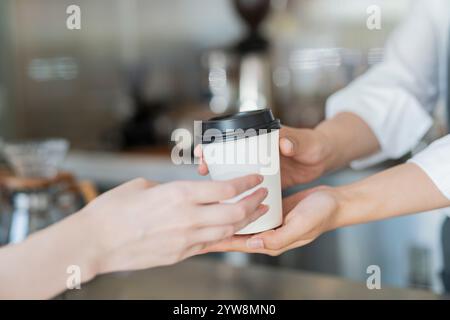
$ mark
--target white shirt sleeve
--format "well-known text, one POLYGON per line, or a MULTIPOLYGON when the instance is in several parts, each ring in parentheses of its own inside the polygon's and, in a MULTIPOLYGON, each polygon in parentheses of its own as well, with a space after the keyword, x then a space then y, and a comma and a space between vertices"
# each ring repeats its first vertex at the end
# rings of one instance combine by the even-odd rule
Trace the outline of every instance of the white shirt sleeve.
POLYGON ((357 160, 351 163, 352 168, 359 168, 366 167, 385 160, 399 158, 411 150, 427 132, 432 124, 432 119, 429 114, 434 108, 437 102, 439 88, 438 81, 438 38, 436 28, 425 1, 418 1, 416 6, 398 29, 393 34, 386 45, 384 61, 374 67, 347 87, 331 96, 327 101, 326 110, 326 117, 330 118, 341 112, 351 112, 362 118, 374 132, 381 146, 380 152, 367 158, 357 160))
POLYGON ((441 192, 450 200, 450 135, 448 135, 434 142, 427 148, 413 157, 413 158, 408 161, 414 163, 423 169, 441 192))

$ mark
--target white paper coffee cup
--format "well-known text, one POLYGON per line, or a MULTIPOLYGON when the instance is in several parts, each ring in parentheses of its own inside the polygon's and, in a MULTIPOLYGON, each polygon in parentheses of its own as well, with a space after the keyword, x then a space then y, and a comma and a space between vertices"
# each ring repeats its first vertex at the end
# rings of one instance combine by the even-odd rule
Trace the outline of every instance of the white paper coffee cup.
POLYGON ((218 118, 202 123, 202 141, 203 155, 209 169, 210 175, 213 180, 227 180, 255 173, 264 175, 264 182, 253 189, 225 202, 233 203, 250 194, 259 188, 264 187, 268 189, 268 195, 263 203, 269 206, 268 212, 236 233, 237 234, 251 234, 266 231, 282 225, 282 205, 279 152, 279 121, 275 119, 269 109, 245 112, 218 118))

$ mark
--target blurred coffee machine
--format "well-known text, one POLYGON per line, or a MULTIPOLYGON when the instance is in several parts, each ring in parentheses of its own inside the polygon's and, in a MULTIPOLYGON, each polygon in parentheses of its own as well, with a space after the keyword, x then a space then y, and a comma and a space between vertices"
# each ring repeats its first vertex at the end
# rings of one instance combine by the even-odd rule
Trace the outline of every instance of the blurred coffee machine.
MULTIPOLYGON (((194 85, 196 92, 193 96, 183 99, 182 87, 192 84, 179 78, 183 72, 175 72, 176 66, 194 64, 199 60, 191 61, 185 57, 179 56, 169 62, 165 68, 163 64, 155 64, 151 66, 137 65, 127 74, 130 98, 133 106, 132 115, 120 128, 120 137, 116 138, 120 149, 135 150, 145 148, 149 146, 166 146, 174 129, 182 128, 193 131, 193 120, 205 120, 215 115, 231 112, 255 110, 269 107, 273 109, 270 52, 270 44, 261 31, 261 26, 271 10, 271 0, 234 0, 230 2, 245 25, 245 31, 243 37, 238 41, 227 46, 210 50, 200 55, 202 68, 199 72, 200 83, 194 85)), ((185 77, 195 83, 195 73, 185 77)))
POLYGON ((270 10, 270 0, 234 0, 236 11, 247 26, 247 33, 245 37, 238 42, 235 49, 240 61, 239 84, 239 97, 238 104, 240 111, 249 111, 268 107, 272 107, 271 98, 271 73, 269 57, 269 42, 260 31, 260 25, 267 16, 270 10))
POLYGON ((207 80, 210 99, 210 109, 215 113, 219 113, 254 110, 273 107, 271 89, 271 68, 269 51, 270 47, 269 41, 265 38, 260 29, 262 23, 270 12, 270 0, 232 0, 236 12, 244 23, 246 27, 245 36, 234 44, 226 48, 213 50, 204 55, 203 65, 207 72, 207 80))

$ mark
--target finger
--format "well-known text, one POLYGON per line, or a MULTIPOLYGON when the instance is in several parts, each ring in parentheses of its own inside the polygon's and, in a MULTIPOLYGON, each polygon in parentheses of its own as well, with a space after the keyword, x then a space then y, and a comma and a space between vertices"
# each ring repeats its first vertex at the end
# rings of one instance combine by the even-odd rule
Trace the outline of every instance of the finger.
POLYGON ((249 245, 252 241, 254 235, 235 235, 235 236, 213 244, 206 246, 200 253, 225 252, 234 252, 253 253, 257 253, 268 254, 272 255, 276 253, 275 251, 249 245))
POLYGON ((304 239, 295 241, 288 246, 278 249, 272 249, 264 247, 264 240, 259 238, 265 238, 273 234, 272 230, 255 235, 237 235, 219 242, 208 245, 198 253, 201 254, 216 252, 233 252, 256 253, 265 254, 273 256, 276 256, 286 251, 299 247, 303 246, 311 242, 313 239, 304 239), (256 240, 260 240, 261 244, 257 244, 256 240))
POLYGON ((187 249, 183 255, 182 260, 186 259, 190 257, 202 254, 205 254, 204 250, 207 245, 205 244, 196 244, 198 245, 194 245, 187 249))
POLYGON ((294 144, 290 138, 286 137, 287 138, 281 138, 279 144, 280 142, 280 148, 281 154, 287 157, 294 156, 295 154, 295 149, 294 144))
POLYGON ((260 217, 268 212, 269 208, 269 206, 261 204, 261 205, 257 206, 259 207, 245 219, 235 224, 234 225, 234 229, 236 233, 260 217))
POLYGON ((280 131, 280 141, 279 143, 280 151, 282 155, 287 157, 291 157, 295 155, 299 145, 299 143, 297 140, 297 136, 293 130, 291 128, 287 127, 283 127, 280 131))
POLYGON ((312 241, 311 239, 307 240, 300 240, 295 242, 289 246, 285 248, 278 250, 274 250, 263 248, 256 248, 249 244, 254 236, 252 235, 246 235, 244 236, 240 235, 238 236, 234 236, 231 238, 226 239, 219 242, 208 245, 200 250, 197 254, 202 254, 218 252, 236 252, 264 254, 272 256, 277 256, 289 250, 306 245, 312 241))
POLYGON ((254 236, 250 239, 247 245, 257 249, 265 249, 278 251, 289 247, 294 243, 298 241, 308 240, 309 233, 314 226, 313 226, 302 218, 308 215, 310 210, 306 207, 302 206, 302 201, 284 218, 284 223, 280 228, 264 232, 254 236))
POLYGON ((197 169, 199 174, 203 176, 204 176, 208 175, 209 171, 208 167, 207 167, 206 163, 202 162, 198 165, 198 169, 197 169))
POLYGON ((208 174, 209 171, 206 163, 204 160, 202 147, 200 144, 195 147, 194 152, 195 157, 199 158, 198 173, 203 176, 208 174))
POLYGON ((209 243, 220 241, 230 237, 234 234, 235 230, 232 225, 224 225, 220 226, 216 226, 201 228, 195 230, 192 236, 189 240, 189 244, 193 246, 203 245, 205 246, 209 243))
POLYGON ((309 158, 316 154, 320 148, 321 145, 316 141, 315 134, 312 130, 302 129, 297 129, 284 126, 280 131, 280 152, 282 156, 293 158, 291 157, 305 156, 309 158))
POLYGON ((213 244, 209 245, 201 251, 201 253, 222 252, 231 252, 235 251, 246 252, 250 252, 249 248, 246 245, 246 241, 252 237, 252 235, 236 235, 232 237, 213 244))
POLYGON ((260 249, 255 249, 254 253, 259 253, 268 255, 273 256, 278 256, 285 252, 286 252, 295 248, 301 247, 312 242, 312 238, 308 240, 300 240, 293 243, 287 247, 282 248, 278 250, 274 250, 262 248, 260 249))
POLYGON ((225 181, 206 181, 184 182, 179 182, 177 183, 183 193, 191 200, 195 203, 212 203, 230 199, 236 197, 244 192, 253 188, 262 183, 264 177, 258 174, 250 175, 225 181))
POLYGON ((268 206, 260 205, 250 216, 247 220, 236 225, 229 224, 227 225, 207 227, 201 228, 196 230, 190 240, 190 244, 194 246, 202 246, 202 250, 203 249, 208 246, 212 246, 226 240, 231 238, 235 232, 241 229, 249 223, 254 221, 267 212, 268 206))
POLYGON ((271 230, 257 236, 251 239, 251 242, 259 241, 261 244, 260 250, 262 248, 272 250, 280 250, 291 245, 295 242, 302 239, 298 238, 303 234, 303 231, 294 219, 291 223, 286 224, 279 228, 275 230, 271 230))
POLYGON ((268 207, 266 206, 259 207, 267 196, 268 192, 266 188, 261 188, 237 202, 232 204, 214 204, 200 207, 194 218, 195 222, 194 223, 200 227, 206 227, 216 225, 234 225, 236 228, 246 224, 268 211, 268 207))

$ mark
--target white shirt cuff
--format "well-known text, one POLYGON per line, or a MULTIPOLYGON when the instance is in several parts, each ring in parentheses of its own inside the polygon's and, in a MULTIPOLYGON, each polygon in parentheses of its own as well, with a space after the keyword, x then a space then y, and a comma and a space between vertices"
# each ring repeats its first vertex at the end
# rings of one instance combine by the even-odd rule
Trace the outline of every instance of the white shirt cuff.
POLYGON ((450 135, 448 135, 432 143, 431 145, 408 161, 416 164, 427 174, 436 186, 442 193, 446 197, 450 200, 450 135))

